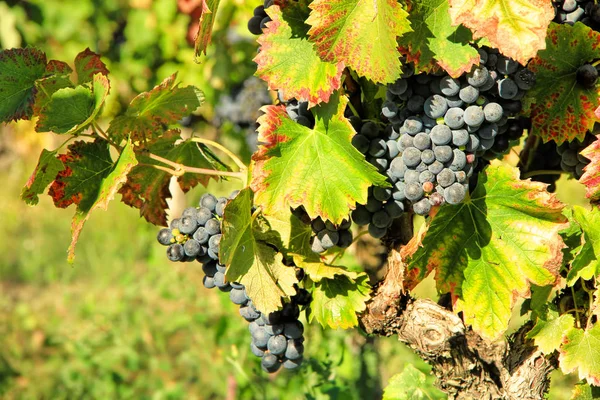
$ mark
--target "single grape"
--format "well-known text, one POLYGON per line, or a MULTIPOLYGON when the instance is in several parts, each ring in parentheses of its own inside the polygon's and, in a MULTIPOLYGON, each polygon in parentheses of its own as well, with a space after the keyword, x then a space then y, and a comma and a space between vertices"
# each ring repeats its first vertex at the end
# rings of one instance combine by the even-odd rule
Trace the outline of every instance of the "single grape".
POLYGON ((386 142, 387 150, 386 156, 388 159, 392 159, 396 158, 399 153, 398 144, 399 143, 395 140, 390 139, 386 142))
POLYGON ((372 139, 376 138, 379 134, 379 130, 378 125, 371 121, 369 121, 364 124, 361 128, 360 134, 361 134, 371 139, 372 139))
POLYGON ((267 347, 268 351, 275 355, 280 355, 284 353, 287 347, 287 340, 285 336, 280 334, 276 335, 270 337, 267 343, 267 347))
POLYGON ((578 68, 576 75, 577 82, 585 88, 590 89, 594 87, 598 78, 598 73, 597 68, 590 64, 584 64, 578 68))
POLYGON ((385 204, 384 209, 387 213, 393 219, 400 217, 404 211, 404 206, 402 202, 396 201, 390 201, 385 204))
POLYGON ((414 143, 415 148, 422 151, 430 148, 431 146, 431 141, 430 137, 427 133, 423 132, 419 132, 414 138, 413 145, 414 143))
POLYGON ((321 243, 322 247, 326 249, 326 250, 334 246, 338 243, 339 239, 339 235, 337 231, 332 231, 328 229, 326 229, 321 231, 316 235, 321 243))
POLYGON ((449 76, 446 76, 440 79, 440 90, 444 96, 452 96, 457 95, 460 89, 460 85, 459 81, 449 76))
POLYGON ((392 118, 397 115, 398 111, 398 107, 395 102, 389 101, 385 101, 382 107, 382 113, 384 117, 388 118, 392 118))
MULTIPOLYGON (((246 306, 240 307, 239 312, 241 316, 245 319, 250 322, 255 320, 262 315, 252 306, 249 301, 246 306)), ((256 345, 260 348, 258 339, 260 334, 258 333, 254 336, 256 345)), ((265 335, 269 336, 263 328, 258 332, 264 332, 265 335)), ((264 347, 266 347, 266 340, 268 340, 268 336, 264 343, 264 347)))
POLYGON ((296 320, 296 321, 285 323, 284 326, 283 335, 288 339, 300 339, 303 335, 304 331, 304 327, 302 323, 301 322, 296 320))
POLYGON ((365 154, 369 151, 370 145, 370 140, 365 136, 361 134, 357 134, 353 136, 352 140, 352 144, 357 150, 363 154, 365 154))
POLYGON ((435 175, 436 175, 440 172, 441 172, 444 167, 444 166, 441 162, 436 160, 432 164, 428 166, 428 170, 434 174, 435 175))
POLYGON ((412 136, 416 135, 418 133, 422 130, 423 126, 422 120, 420 118, 416 117, 410 117, 405 120, 403 127, 407 130, 405 131, 412 136))
POLYGON ((215 284, 214 282, 214 278, 209 276, 204 276, 203 281, 204 288, 211 289, 217 286, 215 284))
POLYGON ((262 357, 264 354, 264 350, 258 348, 254 342, 252 342, 251 345, 251 351, 254 355, 258 357, 262 357))
POLYGON ((437 176, 436 178, 439 185, 444 188, 448 187, 454 183, 455 181, 455 176, 454 172, 450 169, 446 168, 444 168, 437 176))
POLYGON ((445 145, 449 144, 452 139, 452 131, 447 125, 441 124, 432 128, 430 134, 431 141, 436 145, 445 145))
POLYGON ((208 220, 212 218, 212 211, 205 207, 200 207, 197 212, 196 215, 196 219, 198 223, 198 225, 203 226, 205 225, 208 220))
POLYGON ((301 364, 302 362, 302 358, 301 358, 294 360, 288 359, 283 362, 283 367, 288 370, 294 370, 298 368, 301 364))
POLYGON ((311 222, 311 227, 313 231, 313 232, 317 233, 325 229, 326 229, 325 222, 319 217, 316 218, 316 219, 311 222))
POLYGON ((211 212, 215 210, 216 205, 218 201, 216 197, 211 194, 207 193, 203 195, 202 196, 200 200, 200 207, 204 207, 210 210, 211 212))
POLYGON ((498 60, 496 66, 499 73, 503 75, 509 75, 514 74, 518 70, 519 64, 515 61, 503 55, 499 55, 498 60))
MULTIPOLYGON (((395 201, 402 201, 406 199, 405 194, 405 183, 401 181, 398 181, 394 186, 393 192, 392 196, 395 201)), ((353 215, 353 219, 354 219, 356 223, 356 220, 353 215)))
POLYGON ((466 156, 464 152, 458 149, 454 149, 453 152, 453 156, 452 163, 450 167, 451 171, 459 171, 463 169, 466 165, 467 161, 466 156))
POLYGON ((426 149, 422 151, 421 156, 421 161, 426 164, 429 165, 435 161, 435 155, 432 149, 426 149))
POLYGON ((464 113, 463 109, 459 108, 450 108, 446 113, 444 117, 444 122, 449 128, 453 129, 457 129, 461 128, 464 124, 464 113))
MULTIPOLYGON (((382 201, 382 202, 387 200, 391 197, 392 191, 390 188, 378 187, 374 187, 373 190, 373 195, 377 200, 382 201)), ((343 228, 346 229, 348 228, 343 228)))
POLYGON ((400 95, 407 91, 408 85, 408 81, 404 79, 401 78, 397 80, 392 84, 387 87, 390 92, 396 95, 400 95))
POLYGON ((465 109, 464 114, 464 122, 468 125, 472 127, 476 127, 480 126, 483 122, 485 117, 484 112, 482 108, 478 106, 470 106, 465 109))
POLYGON ((202 248, 199 242, 193 239, 188 239, 184 244, 183 246, 185 254, 190 257, 196 257, 201 254, 200 253, 202 249, 202 248))
POLYGON ((419 201, 413 204, 413 211, 418 215, 424 216, 428 214, 430 214, 429 213, 431 209, 431 204, 427 198, 424 198, 419 201))
POLYGON ((350 246, 352 244, 353 240, 353 236, 351 231, 347 230, 342 230, 338 232, 339 236, 339 240, 338 241, 337 246, 341 248, 346 248, 350 246))
POLYGON ((384 210, 379 210, 373 214, 371 221, 372 224, 379 228, 386 228, 390 226, 392 222, 392 219, 390 215, 384 210))
POLYGON ((325 247, 324 247, 319 239, 316 236, 312 238, 311 250, 315 253, 322 253, 326 251, 325 247))
POLYGON ((441 117, 445 114, 448 109, 448 104, 446 99, 442 95, 435 94, 435 95, 428 97, 423 106, 424 112, 426 116, 435 120, 436 119, 441 117))
POLYGON ((453 154, 452 148, 449 146, 437 146, 434 150, 434 155, 435 153, 436 160, 442 163, 445 163, 451 160, 452 160, 453 154))
POLYGON ((167 228, 163 228, 165 229, 161 229, 157 235, 157 239, 160 244, 166 246, 170 245, 173 238, 173 235, 171 229, 167 228))
POLYGON ((475 67, 474 70, 467 74, 467 80, 468 84, 472 86, 477 88, 482 86, 486 83, 488 76, 488 71, 486 67, 480 66, 482 67, 475 67))
POLYGON ((491 124, 486 124, 481 127, 478 132, 480 139, 491 139, 497 136, 498 132, 498 125, 494 123, 489 123, 491 124))
POLYGON ((416 113, 420 112, 423 108, 425 100, 423 96, 418 95, 414 95, 409 98, 406 107, 412 112, 416 113))
POLYGON ((206 244, 210 238, 210 234, 208 233, 204 227, 199 227, 194 233, 192 238, 202 245, 206 244))
POLYGON ((447 101, 448 108, 461 107, 465 104, 464 103, 458 95, 454 95, 456 96, 453 96, 446 98, 446 103, 447 101))
POLYGON ((371 214, 365 207, 361 205, 357 205, 356 209, 352 211, 352 219, 357 225, 361 226, 366 225, 370 222, 371 218, 371 214))
POLYGON ((527 91, 533 88, 535 84, 536 80, 535 73, 526 68, 522 68, 516 73, 514 78, 517 85, 522 91, 527 91))
POLYGON ((471 104, 476 102, 479 97, 479 91, 476 87, 469 85, 462 87, 459 93, 459 97, 464 103, 471 104))
POLYGON ((421 151, 414 147, 410 147, 410 148, 405 149, 402 154, 402 159, 404 163, 407 167, 413 167, 418 165, 421 161, 421 151))
POLYGON ((461 129, 459 130, 453 130, 451 131, 452 137, 452 144, 459 147, 464 146, 468 143, 469 139, 469 134, 466 129, 461 129))
POLYGON ((420 174, 423 171, 412 170, 410 169, 405 172, 404 180, 406 184, 411 183, 415 183, 419 182, 419 178, 420 174))
POLYGON ((245 294, 243 289, 232 289, 230 293, 229 292, 230 299, 234 304, 239 305, 245 305, 248 301, 245 294))
POLYGON ((517 84, 513 80, 509 78, 505 78, 498 81, 498 92, 500 96, 504 99, 512 99, 516 96, 519 91, 517 84))
POLYGON ((421 184, 414 182, 416 183, 407 183, 405 187, 405 195, 408 200, 414 202, 422 198, 424 194, 423 188, 422 188, 421 184))
POLYGON ((414 138, 408 134, 402 134, 398 142, 398 148, 400 152, 402 152, 406 149, 411 147, 415 147, 413 146, 414 140, 414 138))
POLYGON ((185 258, 185 253, 182 245, 178 243, 174 243, 176 244, 171 244, 167 249, 167 256, 169 260, 174 262, 183 260, 184 256, 185 258))
POLYGON ((215 235, 219 233, 220 233, 220 222, 216 219, 212 218, 207 221, 205 225, 206 232, 210 235, 215 235))
POLYGON ((483 109, 486 121, 494 123, 498 122, 502 117, 503 115, 503 110, 502 106, 497 103, 493 102, 491 102, 486 105, 483 109))
POLYGON ((255 14, 248 22, 248 31, 254 35, 260 35, 262 32, 261 26, 261 22, 263 18, 260 16, 256 16, 255 14))
POLYGON ((579 163, 576 150, 571 149, 567 149, 567 150, 563 152, 561 156, 562 160, 563 163, 571 167, 574 167, 579 163))
POLYGON ((218 234, 213 236, 209 239, 208 244, 210 248, 219 248, 220 243, 222 235, 220 234, 218 234))
POLYGON ((446 201, 450 204, 457 204, 461 203, 464 199, 466 195, 466 190, 462 183, 455 183, 450 186, 444 189, 444 197, 446 201))
POLYGON ((378 200, 373 197, 369 197, 371 198, 368 198, 367 203, 365 207, 369 212, 373 213, 379 210, 382 206, 382 202, 378 200))
POLYGON ((382 238, 387 233, 387 229, 385 228, 381 228, 377 227, 373 224, 369 224, 368 229, 369 234, 373 237, 373 238, 378 239, 382 238))
POLYGON ((261 363, 262 368, 267 372, 272 373, 278 370, 281 365, 277 356, 266 351, 262 358, 261 363))
POLYGON ((381 157, 385 155, 387 151, 387 145, 385 140, 383 139, 377 139, 370 142, 369 150, 369 154, 374 157, 381 157))
POLYGON ((186 216, 181 218, 180 223, 180 229, 179 227, 180 232, 187 235, 192 234, 193 234, 198 227, 198 223, 195 217, 193 216, 186 216))
POLYGON ((288 339, 287 343, 287 347, 284 356, 289 360, 296 360, 301 358, 304 352, 304 346, 302 342, 297 340, 288 339))

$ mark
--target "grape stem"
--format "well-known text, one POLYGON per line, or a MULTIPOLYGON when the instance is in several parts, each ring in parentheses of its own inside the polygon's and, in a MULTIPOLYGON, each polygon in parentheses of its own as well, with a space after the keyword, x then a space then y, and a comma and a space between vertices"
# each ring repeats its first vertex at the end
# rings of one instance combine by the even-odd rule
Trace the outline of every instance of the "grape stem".
POLYGON ((522 179, 526 179, 534 176, 543 175, 560 175, 564 172, 563 171, 551 170, 536 170, 525 173, 522 177, 522 179))
POLYGON ((247 166, 232 152, 228 149, 219 143, 211 140, 198 137, 192 137, 191 140, 195 142, 200 143, 217 148, 233 160, 236 165, 240 168, 240 171, 244 171, 247 170, 247 166))
POLYGON ((236 178, 241 180, 246 186, 247 175, 245 171, 240 171, 236 172, 213 170, 209 169, 192 167, 177 163, 149 152, 147 154, 149 158, 160 162, 172 167, 172 169, 160 166, 152 165, 156 168, 164 171, 176 176, 181 176, 187 173, 194 173, 206 175, 223 176, 236 178))

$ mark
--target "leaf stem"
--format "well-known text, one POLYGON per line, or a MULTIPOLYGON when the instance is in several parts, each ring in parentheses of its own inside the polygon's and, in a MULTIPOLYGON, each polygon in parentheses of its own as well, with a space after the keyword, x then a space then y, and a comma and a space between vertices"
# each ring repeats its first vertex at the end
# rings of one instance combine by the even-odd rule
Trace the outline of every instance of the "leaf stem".
POLYGON ((232 152, 228 149, 219 143, 211 140, 198 137, 192 137, 191 140, 195 142, 200 143, 217 148, 231 158, 240 169, 241 170, 247 170, 247 166, 232 152))
POLYGON ((536 170, 525 173, 522 177, 522 179, 526 179, 534 176, 543 175, 560 175, 564 172, 563 171, 551 170, 536 170))
POLYGON ((170 169, 159 166, 155 166, 159 169, 163 170, 172 174, 176 176, 181 176, 187 173, 194 173, 206 175, 220 176, 224 176, 236 178, 241 180, 245 183, 246 177, 245 171, 234 172, 213 170, 209 169, 192 167, 181 164, 167 159, 152 153, 147 152, 147 154, 152 160, 158 161, 167 165, 174 169, 170 169))
POLYGON ((576 326, 579 328, 581 328, 580 316, 579 315, 578 309, 579 309, 577 304, 575 291, 573 286, 571 286, 571 290, 573 301, 574 309, 576 317, 576 326))
POLYGON ((104 139, 108 142, 120 152, 122 148, 116 143, 111 139, 109 137, 100 127, 96 122, 92 122, 92 127, 96 134, 104 139))

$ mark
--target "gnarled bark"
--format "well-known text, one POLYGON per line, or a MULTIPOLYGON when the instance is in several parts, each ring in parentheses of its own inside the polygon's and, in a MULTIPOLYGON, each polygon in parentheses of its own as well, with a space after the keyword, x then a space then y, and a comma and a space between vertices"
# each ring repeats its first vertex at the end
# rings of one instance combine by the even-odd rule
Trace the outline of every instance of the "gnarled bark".
POLYGON ((368 334, 388 336, 395 335, 432 366, 439 388, 448 394, 449 399, 532 399, 542 399, 549 386, 549 374, 556 366, 556 360, 543 355, 525 335, 532 327, 526 324, 506 342, 489 342, 464 325, 462 319, 453 312, 430 300, 414 299, 403 291, 404 264, 399 250, 402 244, 406 244, 412 236, 412 218, 408 215, 400 220, 397 232, 404 232, 392 246, 388 259, 388 269, 384 280, 377 285, 374 296, 359 321, 368 334))

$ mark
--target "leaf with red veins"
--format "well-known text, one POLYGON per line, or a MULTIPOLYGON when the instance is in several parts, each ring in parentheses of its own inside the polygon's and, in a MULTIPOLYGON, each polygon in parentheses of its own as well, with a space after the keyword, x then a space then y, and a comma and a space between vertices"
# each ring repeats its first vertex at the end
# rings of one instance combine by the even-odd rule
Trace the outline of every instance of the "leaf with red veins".
POLYGON ((600 201, 600 135, 598 135, 596 141, 579 153, 590 160, 590 162, 584 169, 584 173, 579 180, 587 189, 586 195, 592 202, 597 203, 600 201))
POLYGON ((594 31, 581 23, 577 23, 573 26, 566 24, 561 25, 552 23, 550 27, 546 41, 546 49, 539 52, 538 56, 529 63, 528 68, 536 74, 536 86, 525 95, 524 102, 530 109, 532 121, 532 132, 542 137, 544 141, 554 140, 558 144, 576 139, 583 141, 587 131, 591 129, 597 119, 595 111, 600 104, 598 88, 587 89, 577 83, 577 71, 579 67, 600 58, 600 33, 594 31))
POLYGON ((311 27, 308 33, 315 46, 316 51, 323 60, 333 62, 342 62, 359 74, 377 83, 392 83, 400 77, 402 67, 397 46, 397 38, 411 31, 408 14, 397 0, 315 0, 309 5, 312 10, 306 22, 311 27))
POLYGON ((368 163, 350 141, 355 132, 343 114, 348 100, 336 94, 334 100, 312 109, 316 122, 315 127, 311 129, 295 122, 288 116, 284 106, 268 106, 263 108, 265 114, 259 118, 259 142, 263 143, 253 157, 251 189, 256 193, 255 203, 262 206, 265 213, 269 215, 291 207, 303 205, 311 218, 321 217, 339 224, 358 203, 366 204, 369 185, 389 186, 384 176, 378 173, 375 167, 368 163))
POLYGON ((536 56, 537 52, 545 48, 546 31, 555 14, 551 0, 449 0, 450 6, 450 16, 454 25, 462 24, 471 29, 475 39, 482 38, 488 39, 492 47, 497 48, 501 53, 519 62, 524 65, 532 58, 536 56))
POLYGON ((313 46, 307 39, 306 32, 308 28, 304 23, 303 10, 308 16, 308 7, 303 6, 304 2, 286 8, 282 11, 279 6, 273 5, 266 10, 272 20, 259 38, 260 51, 254 60, 258 65, 256 75, 267 82, 271 90, 282 90, 286 99, 296 98, 301 101, 308 101, 310 107, 322 102, 327 102, 334 91, 341 87, 341 78, 344 67, 342 62, 334 63, 322 61, 316 52, 313 46), (297 61, 302 58, 302 62, 297 61))
POLYGON ((59 172, 49 190, 49 194, 52 198, 56 207, 65 208, 75 203, 81 211, 88 211, 96 200, 103 180, 111 171, 113 164, 110 154, 108 143, 104 140, 98 139, 93 142, 78 141, 70 145, 66 153, 57 156, 64 166, 63 170, 59 172))
POLYGON ((99 73, 106 76, 110 73, 109 72, 105 64, 101 60, 100 55, 92 51, 88 48, 87 48, 76 56, 74 63, 77 74, 77 84, 81 85, 92 81, 94 75, 99 73))

